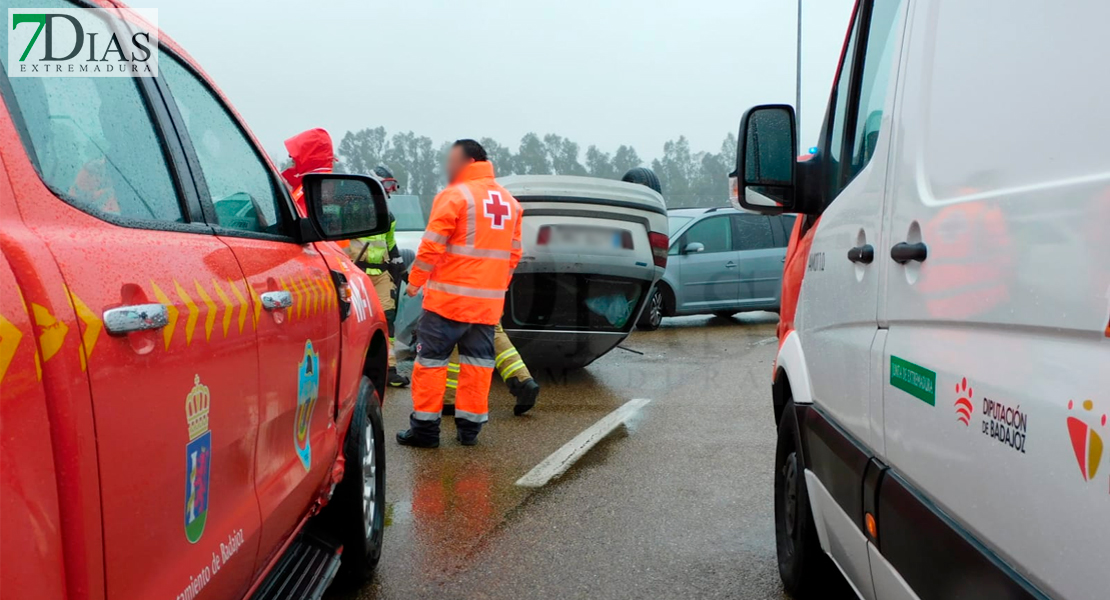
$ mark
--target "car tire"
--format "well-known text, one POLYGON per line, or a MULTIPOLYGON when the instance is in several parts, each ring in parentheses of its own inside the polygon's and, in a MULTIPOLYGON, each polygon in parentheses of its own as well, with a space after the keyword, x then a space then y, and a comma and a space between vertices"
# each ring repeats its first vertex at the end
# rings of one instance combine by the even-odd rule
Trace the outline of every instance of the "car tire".
POLYGON ((415 259, 415 253, 412 249, 403 248, 399 250, 399 255, 403 261, 404 269, 407 273, 415 259))
POLYGON ((344 446, 346 468, 343 479, 337 486, 332 499, 327 508, 331 532, 344 545, 340 576, 347 584, 358 585, 370 579, 380 559, 384 532, 385 494, 385 435, 378 393, 368 378, 364 376, 360 384, 359 399, 355 407, 350 428, 344 446))
POLYGON ((654 287, 652 293, 649 297, 637 324, 637 328, 644 331, 653 331, 658 329, 665 312, 664 298, 661 290, 654 287))
POLYGON ((832 583, 839 583, 835 566, 821 548, 808 498, 801 441, 796 414, 792 400, 788 400, 779 425, 775 464, 774 492, 776 543, 780 575, 785 591, 791 596, 800 600, 822 597, 832 583))
POLYGON ((661 194, 662 193, 660 181, 655 173, 650 169, 643 167, 634 167, 626 172, 622 177, 621 181, 626 182, 643 185, 648 187, 661 194))
POLYGON ((730 319, 737 313, 734 311, 714 311, 713 314, 717 317, 724 319, 730 319))

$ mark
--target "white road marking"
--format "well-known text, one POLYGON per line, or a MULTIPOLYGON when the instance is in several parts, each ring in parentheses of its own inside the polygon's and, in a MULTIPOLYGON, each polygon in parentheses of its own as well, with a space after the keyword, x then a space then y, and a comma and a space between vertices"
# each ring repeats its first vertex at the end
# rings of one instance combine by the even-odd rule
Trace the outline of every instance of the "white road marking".
POLYGON ((778 338, 776 337, 769 337, 760 340, 756 342, 749 344, 749 347, 754 347, 766 345, 776 342, 778 338))
POLYGON ((623 423, 631 416, 652 400, 649 399, 633 399, 607 415, 585 430, 545 459, 516 482, 517 486, 537 488, 562 475, 580 458, 584 455, 601 440, 623 423))

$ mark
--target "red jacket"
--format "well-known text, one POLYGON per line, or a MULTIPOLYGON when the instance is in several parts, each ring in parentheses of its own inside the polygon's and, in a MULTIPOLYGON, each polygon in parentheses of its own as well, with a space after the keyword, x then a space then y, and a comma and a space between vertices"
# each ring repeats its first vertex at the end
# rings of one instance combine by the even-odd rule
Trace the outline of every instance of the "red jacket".
POLYGON ((292 197, 302 216, 307 215, 303 197, 302 181, 304 174, 315 172, 331 172, 334 164, 334 155, 332 141, 327 131, 321 128, 316 128, 305 131, 286 140, 284 144, 295 165, 282 172, 283 177, 293 190, 292 197))

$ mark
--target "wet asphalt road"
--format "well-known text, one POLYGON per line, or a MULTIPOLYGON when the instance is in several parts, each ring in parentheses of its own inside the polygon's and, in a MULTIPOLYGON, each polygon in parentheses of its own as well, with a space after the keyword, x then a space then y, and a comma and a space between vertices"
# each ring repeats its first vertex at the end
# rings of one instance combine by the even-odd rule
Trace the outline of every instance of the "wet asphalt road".
POLYGON ((491 396, 491 418, 475 448, 462 448, 454 439, 453 422, 445 418, 443 444, 437 451, 398 447, 391 436, 406 425, 411 402, 408 390, 392 390, 386 399, 387 457, 387 524, 383 556, 375 580, 360 590, 332 591, 328 600, 378 599, 671 598, 784 599, 775 561, 772 476, 775 433, 769 393, 776 314, 750 313, 730 318, 702 317, 667 319, 657 332, 635 332, 623 345, 644 355, 617 349, 585 369, 562 376, 536 374, 543 388, 538 406, 524 418, 511 415, 513 399, 496 379, 491 396), (595 447, 562 477, 537 490, 515 487, 517 479, 592 423, 635 397, 652 399, 640 414, 595 447))

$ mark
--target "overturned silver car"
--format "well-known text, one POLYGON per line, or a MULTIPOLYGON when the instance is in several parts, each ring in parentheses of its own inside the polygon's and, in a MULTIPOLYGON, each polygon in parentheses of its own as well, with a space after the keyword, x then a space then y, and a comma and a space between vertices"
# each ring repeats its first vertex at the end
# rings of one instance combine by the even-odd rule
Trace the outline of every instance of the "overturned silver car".
POLYGON ((663 196, 644 185, 589 177, 540 175, 502 177, 498 182, 514 195, 523 208, 522 239, 524 254, 508 289, 502 325, 529 366, 566 369, 586 366, 621 343, 631 333, 653 286, 665 272, 669 240, 667 214, 663 196))

